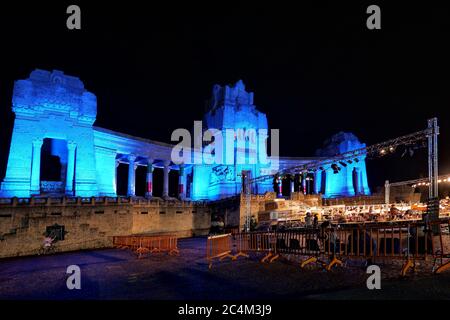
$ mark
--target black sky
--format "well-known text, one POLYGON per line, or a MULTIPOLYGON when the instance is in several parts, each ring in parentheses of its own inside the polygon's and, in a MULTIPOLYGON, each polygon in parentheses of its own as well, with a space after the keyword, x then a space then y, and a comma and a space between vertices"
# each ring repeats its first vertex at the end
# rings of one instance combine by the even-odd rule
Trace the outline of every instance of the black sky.
MULTIPOLYGON (((227 84, 243 79, 248 89, 255 92, 255 102, 259 109, 267 114, 270 128, 280 128, 282 156, 311 156, 327 137, 342 130, 354 132, 364 143, 371 144, 401 135, 424 129, 428 118, 438 116, 441 128, 440 143, 440 169, 442 173, 450 173, 449 71, 449 9, 440 5, 403 3, 397 7, 380 4, 382 12, 382 30, 371 31, 366 28, 367 4, 346 3, 307 5, 277 2, 277 6, 255 2, 215 2, 211 4, 179 4, 173 1, 164 6, 141 2, 100 2, 48 3, 41 1, 32 5, 18 1, 13 6, 2 4, 0 8, 0 178, 4 173, 14 116, 10 109, 13 81, 27 77, 34 68, 57 69, 81 78, 87 89, 98 96, 98 113, 96 125, 138 136, 169 142, 172 130, 176 128, 191 128, 194 120, 201 120, 213 83, 227 84), (69 4, 79 4, 82 12, 82 31, 69 31, 66 27, 66 9, 69 4)), ((410 158, 402 159, 397 154, 388 159, 369 162, 369 182, 372 187, 383 183, 384 179, 399 180, 426 175, 425 150, 410 158)))

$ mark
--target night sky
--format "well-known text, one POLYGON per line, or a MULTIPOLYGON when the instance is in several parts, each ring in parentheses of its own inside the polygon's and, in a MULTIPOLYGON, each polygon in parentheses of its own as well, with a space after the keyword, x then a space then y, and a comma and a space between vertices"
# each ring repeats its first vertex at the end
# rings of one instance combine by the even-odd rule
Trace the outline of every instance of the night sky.
MULTIPOLYGON (((205 100, 209 99, 213 84, 229 84, 243 78, 248 90, 255 92, 255 105, 267 114, 270 128, 280 128, 282 156, 313 156, 325 139, 340 131, 354 132, 363 143, 371 144, 424 129, 428 118, 437 116, 441 127, 440 144, 440 173, 450 173, 450 96, 449 9, 436 5, 403 4, 397 8, 381 4, 382 30, 367 30, 366 25, 368 4, 343 4, 307 6, 290 1, 275 7, 256 2, 217 2, 213 5, 182 5, 172 2, 164 7, 138 2, 96 2, 98 7, 93 7, 93 1, 58 2, 50 5, 40 0, 32 5, 17 0, 13 6, 0 5, 0 180, 4 174, 13 122, 11 99, 14 80, 26 78, 33 69, 57 69, 80 78, 88 90, 96 94, 98 101, 98 113, 96 125, 137 136, 168 142, 172 131, 177 128, 191 128, 194 120, 201 120, 205 109, 205 100), (66 9, 69 4, 79 4, 82 14, 82 29, 69 31, 66 27, 66 9)), ((426 149, 417 151, 413 157, 400 157, 401 152, 383 160, 376 160, 368 162, 369 184, 373 188, 388 179, 395 181, 426 176, 426 149)))

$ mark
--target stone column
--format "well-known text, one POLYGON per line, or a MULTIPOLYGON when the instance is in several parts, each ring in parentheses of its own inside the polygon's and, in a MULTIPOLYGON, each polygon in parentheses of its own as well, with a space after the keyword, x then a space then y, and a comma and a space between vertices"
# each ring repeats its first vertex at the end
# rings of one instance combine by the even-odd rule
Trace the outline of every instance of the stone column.
POLYGON ((362 159, 360 162, 361 179, 361 183, 360 187, 361 191, 364 195, 370 195, 370 190, 368 184, 367 172, 366 167, 365 159, 362 159))
POLYGON ((303 173, 302 176, 302 186, 303 194, 305 194, 306 196, 307 190, 307 183, 306 185, 307 181, 306 179, 307 177, 307 173, 303 173))
POLYGON ((364 181, 363 172, 359 167, 358 174, 358 190, 359 194, 363 195, 365 194, 364 185, 364 181))
POLYGON ((117 197, 118 195, 118 179, 117 181, 118 177, 118 168, 120 164, 120 163, 117 158, 115 161, 115 174, 114 187, 116 194, 117 197))
POLYGON ((66 195, 73 196, 74 194, 73 185, 74 187, 74 177, 75 163, 75 159, 76 143, 75 143, 71 141, 67 143, 68 153, 67 163, 66 182, 65 191, 66 195))
POLYGON ((314 178, 314 193, 317 194, 321 193, 321 190, 322 172, 319 168, 315 173, 314 178))
POLYGON ((184 200, 186 198, 185 181, 186 176, 185 178, 184 170, 185 168, 183 164, 180 164, 179 167, 179 198, 180 200, 184 200))
POLYGON ((132 154, 131 153, 128 157, 129 162, 128 177, 128 186, 127 195, 132 197, 135 196, 135 164, 136 156, 132 154))
POLYGON ((282 179, 281 177, 277 177, 276 180, 278 188, 278 192, 277 196, 278 198, 282 198, 283 197, 282 190, 282 179))
POLYGON ((164 161, 164 171, 163 190, 163 198, 168 198, 169 196, 169 175, 170 169, 169 164, 170 166, 170 161, 166 161, 168 160, 164 161))
POLYGON ((145 196, 148 198, 151 198, 152 196, 153 182, 153 159, 148 159, 147 164, 146 184, 146 192, 145 196))
MULTIPOLYGON (((355 195, 360 195, 361 193, 361 174, 359 166, 354 168, 355 174, 355 185, 354 187, 355 195)), ((353 170, 352 172, 352 181, 353 179, 353 170)))
POLYGON ((32 195, 39 195, 40 193, 40 182, 41 152, 41 148, 43 143, 43 139, 37 138, 39 139, 35 139, 32 143, 32 166, 31 171, 30 194, 32 195))

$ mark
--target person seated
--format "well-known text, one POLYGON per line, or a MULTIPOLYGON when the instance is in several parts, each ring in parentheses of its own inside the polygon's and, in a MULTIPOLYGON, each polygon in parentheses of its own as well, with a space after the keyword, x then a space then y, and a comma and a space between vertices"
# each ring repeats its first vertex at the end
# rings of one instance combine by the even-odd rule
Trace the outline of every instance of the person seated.
POLYGON ((54 238, 52 238, 49 236, 45 236, 43 242, 43 247, 46 249, 51 247, 54 240, 54 238))
POLYGON ((56 236, 51 237, 51 234, 45 234, 44 237, 43 241, 42 248, 44 251, 45 252, 49 252, 52 247, 56 239, 56 236))

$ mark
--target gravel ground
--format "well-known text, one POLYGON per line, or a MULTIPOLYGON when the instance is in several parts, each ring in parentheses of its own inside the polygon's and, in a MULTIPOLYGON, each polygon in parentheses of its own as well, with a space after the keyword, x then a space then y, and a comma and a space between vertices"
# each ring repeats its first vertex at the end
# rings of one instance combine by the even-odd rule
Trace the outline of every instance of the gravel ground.
POLYGON ((381 290, 368 290, 366 286, 367 275, 361 263, 349 264, 345 267, 339 267, 327 272, 316 266, 301 269, 296 261, 285 258, 270 264, 259 263, 256 256, 249 259, 241 258, 237 261, 228 261, 217 262, 210 271, 205 258, 206 238, 193 238, 179 240, 180 256, 157 254, 140 259, 128 250, 109 249, 75 252, 46 256, 17 258, 0 261, 0 299, 140 299, 161 300, 268 299, 450 299, 450 272, 439 275, 431 275, 429 266, 422 265, 404 279, 398 277, 400 266, 381 265, 382 275, 381 290), (81 290, 68 290, 66 286, 66 267, 74 263, 81 268, 81 290))

